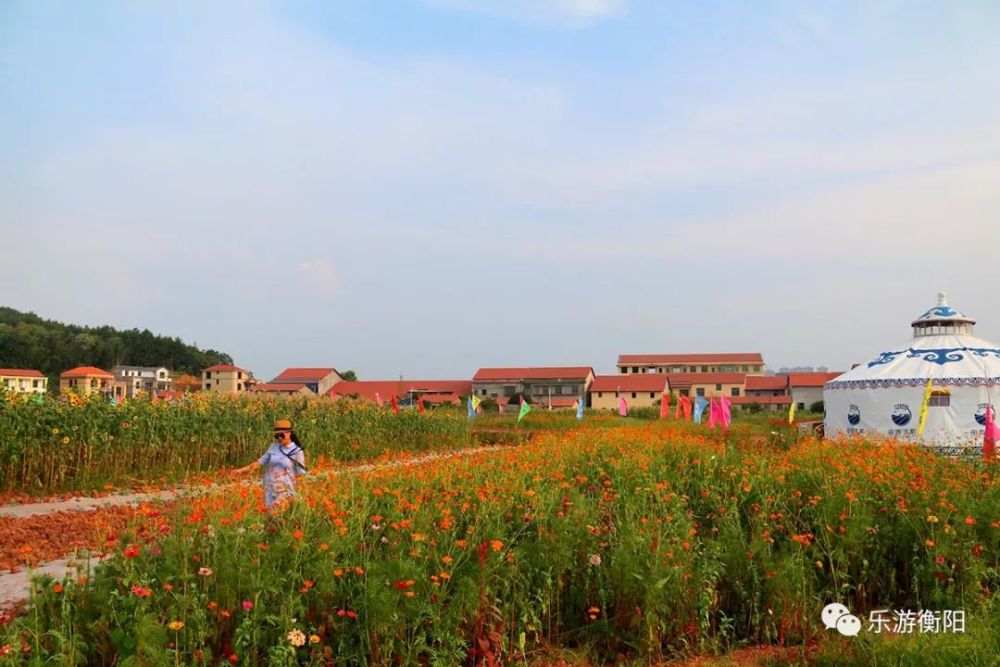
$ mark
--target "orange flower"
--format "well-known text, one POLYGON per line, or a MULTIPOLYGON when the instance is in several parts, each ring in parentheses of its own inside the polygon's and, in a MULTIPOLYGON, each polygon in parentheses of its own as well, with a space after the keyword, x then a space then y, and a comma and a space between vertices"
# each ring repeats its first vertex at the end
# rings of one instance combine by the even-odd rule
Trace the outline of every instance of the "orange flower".
POLYGON ((490 545, 492 551, 497 552, 501 551, 504 545, 502 541, 494 539, 495 540, 491 540, 490 545))
POLYGON ((334 576, 339 577, 343 576, 344 570, 341 568, 336 568, 333 572, 334 576))
POLYGON ((976 520, 971 516, 966 516, 964 520, 965 525, 969 526, 973 526, 976 525, 976 520))

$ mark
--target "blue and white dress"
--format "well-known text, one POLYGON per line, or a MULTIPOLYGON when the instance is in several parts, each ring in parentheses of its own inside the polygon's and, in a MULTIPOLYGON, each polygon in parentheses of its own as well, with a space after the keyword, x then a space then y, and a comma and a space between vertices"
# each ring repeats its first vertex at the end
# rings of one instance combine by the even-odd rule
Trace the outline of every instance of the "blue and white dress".
POLYGON ((305 473, 304 450, 295 443, 284 445, 274 441, 262 456, 258 459, 258 463, 264 468, 263 486, 266 506, 271 511, 279 500, 287 501, 295 496, 295 477, 305 473))

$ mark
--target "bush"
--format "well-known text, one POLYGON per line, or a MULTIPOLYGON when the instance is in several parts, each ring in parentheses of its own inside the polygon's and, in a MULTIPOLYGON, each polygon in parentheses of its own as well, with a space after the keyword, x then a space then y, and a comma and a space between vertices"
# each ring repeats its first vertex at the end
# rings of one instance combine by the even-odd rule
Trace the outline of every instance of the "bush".
POLYGON ((822 400, 812 403, 809 407, 809 411, 815 413, 825 413, 824 403, 822 400))

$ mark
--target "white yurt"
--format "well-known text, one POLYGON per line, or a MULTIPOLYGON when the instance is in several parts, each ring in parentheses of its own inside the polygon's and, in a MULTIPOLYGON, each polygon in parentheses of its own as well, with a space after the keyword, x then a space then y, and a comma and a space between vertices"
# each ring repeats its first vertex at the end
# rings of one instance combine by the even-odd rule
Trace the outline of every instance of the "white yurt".
POLYGON ((913 338, 908 342, 886 349, 869 362, 858 366, 827 383, 824 388, 825 426, 827 436, 845 433, 883 434, 932 445, 939 449, 956 453, 981 450, 986 421, 986 407, 1000 401, 1000 346, 972 335, 975 321, 949 306, 946 293, 938 293, 938 304, 912 322, 913 338), (933 385, 923 436, 918 434, 919 417, 928 378, 932 379, 933 385))

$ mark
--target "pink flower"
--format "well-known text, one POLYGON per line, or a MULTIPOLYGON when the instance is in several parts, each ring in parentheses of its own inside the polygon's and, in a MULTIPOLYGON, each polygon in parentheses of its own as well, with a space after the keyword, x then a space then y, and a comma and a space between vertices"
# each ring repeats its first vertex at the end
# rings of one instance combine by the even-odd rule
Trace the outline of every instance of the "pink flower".
POLYGON ((589 561, 591 565, 596 567, 601 565, 602 560, 600 554, 594 554, 589 556, 589 561))
POLYGON ((211 576, 213 573, 213 569, 206 567, 201 567, 198 571, 198 575, 205 577, 211 576))
POLYGON ((242 602, 242 608, 245 610, 250 610, 254 607, 254 603, 252 601, 246 600, 242 602))
POLYGON ((946 559, 942 556, 937 556, 935 560, 937 564, 942 565, 944 564, 946 559))

